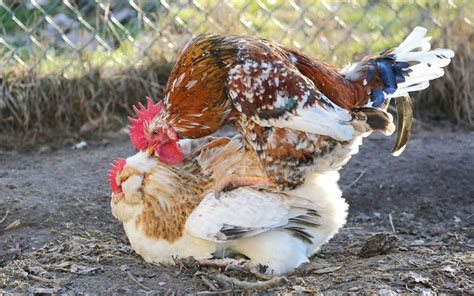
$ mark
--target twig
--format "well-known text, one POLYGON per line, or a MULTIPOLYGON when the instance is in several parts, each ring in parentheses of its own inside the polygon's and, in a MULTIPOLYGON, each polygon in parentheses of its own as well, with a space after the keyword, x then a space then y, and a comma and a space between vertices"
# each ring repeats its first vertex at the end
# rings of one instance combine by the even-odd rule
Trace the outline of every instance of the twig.
POLYGON ((391 213, 388 215, 390 225, 392 230, 392 233, 396 233, 396 231, 393 221, 391 213))
POLYGON ((206 276, 202 275, 201 274, 201 278, 204 283, 213 291, 217 291, 218 289, 206 276))
POLYGON ((21 224, 21 220, 19 219, 18 219, 14 221, 5 227, 4 230, 8 230, 13 229, 17 227, 21 224))
POLYGON ((197 292, 196 295, 230 295, 236 292, 240 292, 242 290, 234 289, 227 289, 229 290, 215 291, 207 291, 197 292))
POLYGON ((130 279, 143 289, 147 291, 151 291, 152 290, 148 287, 139 282, 130 272, 131 271, 127 271, 127 275, 128 275, 130 279))
POLYGON ((251 282, 243 281, 220 274, 215 274, 211 276, 217 281, 223 284, 229 284, 229 283, 238 288, 241 288, 247 290, 267 290, 287 283, 287 279, 284 277, 275 277, 269 280, 260 282, 251 282))
POLYGON ((343 191, 347 190, 348 189, 358 182, 360 180, 367 170, 367 168, 365 168, 359 175, 356 179, 344 188, 343 191))
POLYGON ((7 210, 4 216, 0 221, 0 224, 4 222, 8 216, 9 214, 9 210, 7 210))
POLYGON ((455 243, 431 243, 427 243, 425 244, 419 244, 405 245, 401 247, 404 247, 408 248, 423 247, 439 247, 444 246, 449 247, 456 246, 470 248, 474 248, 474 245, 469 244, 455 243))
POLYGON ((251 269, 245 266, 239 266, 240 261, 233 259, 232 260, 228 259, 204 259, 206 260, 202 260, 198 261, 198 262, 200 266, 212 267, 220 269, 224 269, 226 271, 236 271, 248 274, 256 277, 260 279, 267 280, 272 279, 272 277, 268 275, 252 271, 251 269))
POLYGON ((44 278, 30 274, 28 274, 28 278, 44 283, 49 284, 58 285, 60 284, 60 280, 58 279, 50 279, 44 278))
POLYGON ((248 267, 243 266, 229 265, 230 266, 226 267, 226 271, 235 271, 251 275, 259 279, 265 280, 269 280, 272 279, 272 276, 265 274, 253 271, 248 267))

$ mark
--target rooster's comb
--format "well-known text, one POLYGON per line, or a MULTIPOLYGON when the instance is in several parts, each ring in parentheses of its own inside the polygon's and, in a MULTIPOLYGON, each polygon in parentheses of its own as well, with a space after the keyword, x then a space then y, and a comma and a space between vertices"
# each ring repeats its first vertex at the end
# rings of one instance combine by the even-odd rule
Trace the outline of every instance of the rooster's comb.
POLYGON ((123 169, 127 161, 123 158, 117 158, 110 164, 110 168, 107 175, 109 180, 109 184, 112 191, 113 192, 117 192, 121 191, 116 181, 116 177, 118 173, 120 173, 123 169))
POLYGON ((129 133, 130 140, 133 146, 140 150, 145 150, 148 145, 145 135, 145 123, 149 123, 162 108, 162 103, 161 101, 155 104, 153 102, 151 98, 147 96, 147 104, 146 108, 140 103, 138 103, 139 109, 134 104, 133 109, 137 117, 137 118, 128 117, 128 119, 131 124, 129 127, 130 135, 129 133))

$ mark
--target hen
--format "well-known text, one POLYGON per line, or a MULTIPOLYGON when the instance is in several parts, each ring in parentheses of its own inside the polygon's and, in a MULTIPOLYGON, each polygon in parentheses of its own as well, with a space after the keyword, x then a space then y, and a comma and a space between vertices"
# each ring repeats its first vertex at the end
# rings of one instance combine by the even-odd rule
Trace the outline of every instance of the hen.
MULTIPOLYGON (((289 272, 309 258, 345 224, 348 208, 337 185, 337 173, 324 175, 312 174, 305 184, 296 190, 285 193, 279 193, 248 187, 243 187, 222 193, 220 199, 215 199, 212 189, 223 175, 230 173, 247 174, 250 170, 254 174, 263 174, 251 153, 244 151, 242 137, 236 137, 226 144, 221 143, 212 148, 207 147, 193 160, 185 158, 182 164, 175 166, 166 165, 153 156, 150 150, 140 152, 129 158, 116 160, 109 173, 110 184, 113 192, 111 204, 113 215, 122 222, 133 249, 147 261, 174 264, 174 258, 191 256, 200 260, 236 253, 246 256, 252 269, 266 266, 266 274, 281 274, 289 272)), ((194 154, 188 144, 184 143, 184 150, 194 154)))
MULTIPOLYGON (((454 54, 450 49, 430 49, 430 37, 426 37, 426 29, 417 27, 399 46, 365 58, 341 70, 291 49, 254 37, 205 35, 197 37, 186 44, 179 54, 168 81, 162 103, 153 104, 136 111, 147 114, 146 118, 131 119, 132 124, 131 133, 132 141, 138 149, 153 148, 161 159, 170 165, 183 161, 177 141, 184 138, 199 138, 217 131, 225 124, 233 124, 245 138, 246 148, 257 153, 259 162, 266 174, 268 184, 275 184, 281 189, 292 189, 302 184, 309 172, 336 170, 346 163, 352 154, 356 153, 363 137, 374 130, 378 130, 388 135, 394 132, 393 117, 384 110, 392 97, 403 97, 405 109, 409 109, 406 97, 409 92, 425 89, 429 86, 429 81, 444 75, 443 67, 448 65, 454 54)), ((262 180, 251 175, 228 180, 237 184, 246 179, 246 184, 262 180)), ((398 155, 403 149, 408 137, 405 130, 403 138, 393 153, 398 155)))

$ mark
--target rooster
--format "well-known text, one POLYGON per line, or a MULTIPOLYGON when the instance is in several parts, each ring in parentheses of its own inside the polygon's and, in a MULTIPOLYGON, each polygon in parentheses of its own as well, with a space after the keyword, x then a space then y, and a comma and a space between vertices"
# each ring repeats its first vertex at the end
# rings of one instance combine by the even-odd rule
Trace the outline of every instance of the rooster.
POLYGON ((309 261, 308 257, 313 254, 345 224, 348 206, 342 197, 337 184, 337 174, 314 174, 309 176, 307 182, 296 190, 284 193, 249 187, 242 187, 222 193, 221 199, 216 199, 211 188, 219 183, 219 179, 230 173, 265 175, 256 161, 256 155, 244 150, 242 137, 237 136, 230 141, 214 140, 197 152, 187 143, 180 143, 184 151, 190 152, 179 166, 171 166, 162 162, 149 150, 140 152, 129 158, 116 160, 108 173, 112 194, 111 206, 113 215, 122 222, 133 249, 147 261, 171 264, 175 263, 175 258, 192 256, 196 259, 206 261, 211 258, 238 253, 250 258, 247 264, 253 271, 261 271, 263 266, 267 274, 283 274, 291 271, 302 263, 309 261))
MULTIPOLYGON (((277 186, 282 190, 293 189, 302 184, 310 172, 336 170, 346 163, 352 154, 357 153, 362 138, 377 130, 389 136, 395 129, 392 116, 385 111, 392 97, 403 102, 401 111, 409 111, 408 93, 428 88, 430 80, 440 77, 444 74, 443 67, 449 64, 454 54, 450 49, 430 49, 430 37, 426 37, 426 29, 418 27, 398 46, 364 58, 360 61, 341 69, 309 57, 298 51, 255 37, 204 35, 191 40, 181 49, 166 86, 163 101, 136 109, 138 119, 130 118, 132 143, 140 150, 151 148, 167 165, 182 162, 182 153, 178 144, 179 139, 204 137, 216 131, 226 124, 234 125, 244 137, 246 149, 256 152, 261 166, 265 172, 265 177, 232 175, 219 186, 218 191, 232 184, 236 186, 263 183, 277 186)), ((409 126, 408 122, 398 133, 402 135, 392 154, 397 155, 403 150, 408 139, 407 130, 409 126)), ((402 112, 402 117, 411 117, 402 112)))

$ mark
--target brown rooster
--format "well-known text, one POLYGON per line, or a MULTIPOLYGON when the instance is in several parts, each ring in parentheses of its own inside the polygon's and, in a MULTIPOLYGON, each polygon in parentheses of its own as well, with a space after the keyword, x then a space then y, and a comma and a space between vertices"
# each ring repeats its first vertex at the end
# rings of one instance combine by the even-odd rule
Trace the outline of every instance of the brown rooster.
MULTIPOLYGON (((297 51, 254 37, 205 35, 197 37, 186 44, 179 53, 165 90, 163 103, 150 104, 136 111, 139 119, 132 119, 131 136, 132 142, 139 149, 153 148, 160 159, 169 164, 182 162, 181 150, 177 144, 178 139, 203 137, 216 131, 226 124, 234 125, 242 134, 246 143, 246 148, 257 153, 260 165, 265 170, 267 177, 242 176, 234 175, 223 181, 222 188, 231 183, 236 186, 263 182, 277 185, 281 189, 290 189, 301 185, 308 173, 315 170, 319 171, 338 170, 357 150, 362 138, 375 129, 390 135, 394 129, 392 117, 383 110, 391 98, 407 96, 408 92, 424 89, 429 86, 429 81, 444 75, 443 68, 449 63, 454 54, 450 49, 430 49, 430 38, 426 36, 426 29, 417 27, 399 46, 368 57, 343 69, 337 68, 307 56, 297 51)), ((407 139, 405 135, 405 140, 393 153, 400 153, 407 139)))

